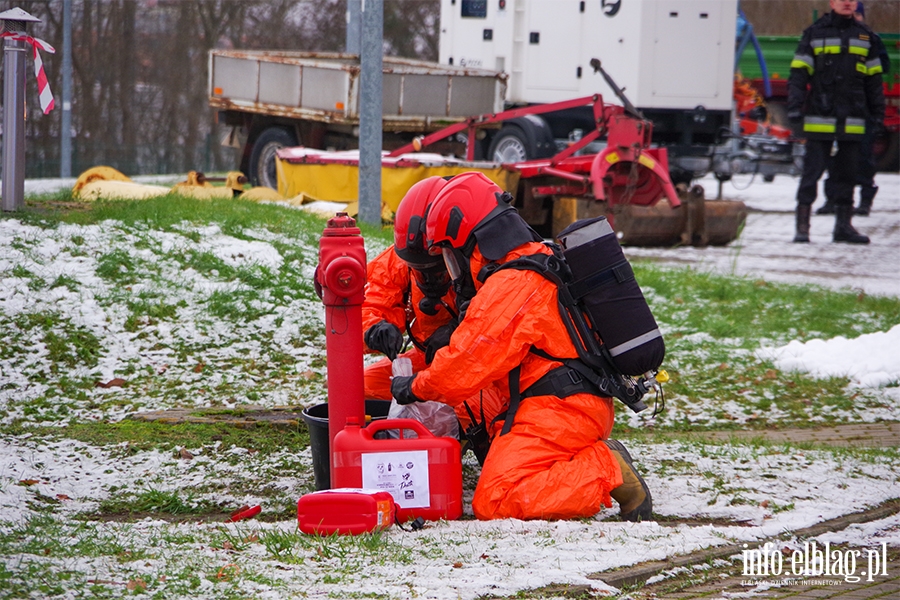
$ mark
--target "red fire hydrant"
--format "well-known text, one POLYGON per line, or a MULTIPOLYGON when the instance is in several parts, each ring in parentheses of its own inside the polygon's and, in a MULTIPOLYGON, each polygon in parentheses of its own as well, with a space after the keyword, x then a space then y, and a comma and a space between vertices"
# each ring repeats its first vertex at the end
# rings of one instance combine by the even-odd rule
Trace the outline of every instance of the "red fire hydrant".
POLYGON ((329 454, 331 482, 334 486, 333 442, 335 435, 343 429, 349 418, 354 417, 357 423, 365 423, 365 409, 363 375, 363 357, 362 306, 366 279, 366 257, 363 239, 354 219, 342 211, 328 221, 320 242, 319 262, 315 275, 317 290, 325 305, 328 403, 329 454))

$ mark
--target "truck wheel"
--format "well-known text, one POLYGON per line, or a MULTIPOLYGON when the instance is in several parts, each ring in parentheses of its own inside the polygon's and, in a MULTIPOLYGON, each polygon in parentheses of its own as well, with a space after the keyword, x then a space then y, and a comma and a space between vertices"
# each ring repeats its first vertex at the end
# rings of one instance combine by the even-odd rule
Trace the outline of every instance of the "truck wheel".
POLYGON ((488 154, 490 160, 500 163, 514 163, 526 161, 530 158, 528 154, 528 142, 525 134, 522 130, 515 126, 505 125, 494 138, 491 143, 488 154))
POLYGON ((876 163, 876 170, 880 172, 895 172, 900 171, 900 132, 886 132, 876 138, 873 147, 873 152, 876 163))
POLYGON ((527 116, 514 119, 504 125, 494 137, 487 152, 489 160, 501 163, 512 163, 552 156, 557 152, 551 129, 544 119, 536 115, 527 116))
POLYGON ((257 138, 254 143, 250 158, 249 175, 252 184, 256 186, 263 186, 277 190, 276 153, 280 148, 296 146, 298 142, 293 133, 283 127, 270 127, 262 132, 257 138))

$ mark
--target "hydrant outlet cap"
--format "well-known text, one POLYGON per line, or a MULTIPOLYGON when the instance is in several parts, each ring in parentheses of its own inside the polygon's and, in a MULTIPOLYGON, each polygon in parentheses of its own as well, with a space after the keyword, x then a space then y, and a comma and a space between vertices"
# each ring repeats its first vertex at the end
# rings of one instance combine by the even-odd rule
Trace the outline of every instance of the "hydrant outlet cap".
POLYGON ((348 298, 360 292, 365 284, 365 268, 356 260, 347 256, 341 256, 332 261, 325 269, 323 285, 339 297, 348 298))

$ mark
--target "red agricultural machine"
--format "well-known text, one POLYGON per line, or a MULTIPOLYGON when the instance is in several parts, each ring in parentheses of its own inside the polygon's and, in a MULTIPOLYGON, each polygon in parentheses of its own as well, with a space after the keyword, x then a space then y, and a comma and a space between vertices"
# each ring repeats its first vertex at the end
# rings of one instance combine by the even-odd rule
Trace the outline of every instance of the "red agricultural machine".
POLYGON ((413 153, 433 143, 465 133, 467 141, 467 161, 473 161, 480 128, 495 126, 509 120, 591 106, 596 127, 551 157, 510 163, 501 166, 518 174, 516 189, 508 190, 516 195, 516 204, 523 218, 544 235, 553 236, 575 220, 603 215, 610 220, 623 244, 648 246, 657 245, 722 245, 734 240, 747 213, 746 206, 740 201, 706 200, 701 186, 674 185, 670 179, 667 148, 651 146, 653 124, 635 108, 596 61, 591 62, 616 92, 622 105, 605 104, 599 94, 576 99, 513 109, 471 118, 415 140, 387 155, 391 158, 413 159, 413 153))

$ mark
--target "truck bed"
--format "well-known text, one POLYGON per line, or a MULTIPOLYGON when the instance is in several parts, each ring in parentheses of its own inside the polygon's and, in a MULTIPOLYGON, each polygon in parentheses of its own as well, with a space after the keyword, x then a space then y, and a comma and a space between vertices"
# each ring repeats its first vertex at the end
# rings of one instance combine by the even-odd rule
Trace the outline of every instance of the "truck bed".
MULTIPOLYGON (((358 55, 262 50, 212 50, 209 55, 209 104, 219 110, 232 110, 345 125, 358 125, 359 119, 360 62, 358 55)), ((459 67, 393 57, 383 57, 383 110, 385 131, 431 131, 462 120, 469 116, 502 110, 506 87, 506 75, 494 71, 459 67)))

